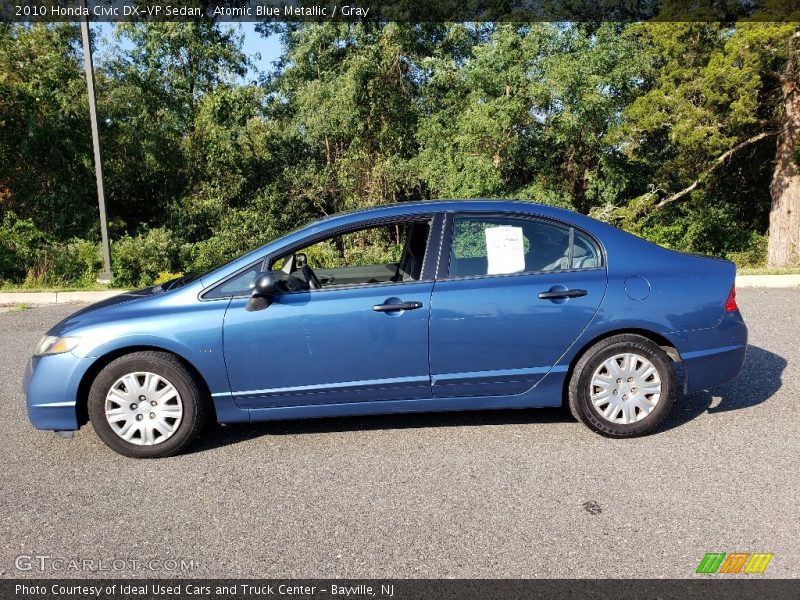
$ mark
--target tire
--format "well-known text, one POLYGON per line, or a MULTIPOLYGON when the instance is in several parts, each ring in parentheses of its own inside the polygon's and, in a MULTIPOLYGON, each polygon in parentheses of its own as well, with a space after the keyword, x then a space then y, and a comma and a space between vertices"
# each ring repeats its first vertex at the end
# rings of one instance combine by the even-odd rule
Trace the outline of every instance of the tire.
POLYGON ((177 356, 168 353, 155 351, 143 351, 125 355, 114 360, 101 370, 90 388, 88 400, 89 418, 96 433, 105 444, 118 453, 132 458, 161 458, 179 453, 195 440, 206 424, 209 412, 209 401, 203 387, 177 356))
POLYGON ((670 412, 676 396, 676 380, 675 369, 670 358, 657 344, 641 336, 630 334, 611 336, 599 342, 587 350, 575 366, 570 380, 568 397, 570 410, 573 416, 593 430, 605 436, 621 438, 647 434, 659 426, 670 412))

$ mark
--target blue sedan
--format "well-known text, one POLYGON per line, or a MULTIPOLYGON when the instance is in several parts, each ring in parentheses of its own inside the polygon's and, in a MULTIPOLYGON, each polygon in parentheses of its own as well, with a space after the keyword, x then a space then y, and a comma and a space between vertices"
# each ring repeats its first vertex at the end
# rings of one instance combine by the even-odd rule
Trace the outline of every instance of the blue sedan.
POLYGON ((131 457, 161 457, 180 452, 199 435, 210 417, 222 423, 366 414, 569 406, 574 417, 605 436, 626 437, 649 433, 664 420, 679 395, 724 383, 736 377, 744 360, 748 332, 735 302, 735 266, 728 261, 670 251, 585 216, 549 206, 511 201, 445 201, 393 205, 329 217, 297 230, 208 273, 185 276, 165 284, 121 295, 81 310, 56 325, 41 339, 27 368, 24 385, 30 421, 39 429, 71 432, 90 420, 99 437, 112 449, 131 457))

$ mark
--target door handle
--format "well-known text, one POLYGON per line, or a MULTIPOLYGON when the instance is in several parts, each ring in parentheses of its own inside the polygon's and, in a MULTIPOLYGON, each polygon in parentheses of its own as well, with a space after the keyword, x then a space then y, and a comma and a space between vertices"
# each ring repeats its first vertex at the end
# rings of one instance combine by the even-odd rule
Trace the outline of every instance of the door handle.
POLYGON ((374 305, 372 310, 379 312, 388 312, 406 310, 412 310, 421 308, 424 305, 420 302, 402 302, 404 303, 390 304, 382 304, 374 305))
POLYGON ((587 295, 587 291, 583 289, 568 289, 566 290, 561 290, 542 292, 538 293, 538 298, 543 299, 559 299, 579 297, 587 295))

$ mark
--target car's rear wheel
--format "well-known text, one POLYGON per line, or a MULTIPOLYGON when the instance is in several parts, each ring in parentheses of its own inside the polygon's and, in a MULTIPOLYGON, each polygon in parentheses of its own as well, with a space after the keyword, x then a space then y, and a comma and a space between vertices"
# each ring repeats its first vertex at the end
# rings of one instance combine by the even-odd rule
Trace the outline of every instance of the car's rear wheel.
POLYGON ((674 367, 668 355, 657 344, 639 335, 624 334, 610 337, 595 344, 583 355, 574 368, 569 388, 569 406, 573 416, 597 432, 613 437, 628 437, 645 434, 656 428, 668 414, 674 402, 676 392, 674 367))
POLYGON ((112 449, 124 455, 137 458, 158 458, 178 453, 191 443, 202 430, 208 415, 208 400, 194 376, 176 356, 165 352, 145 351, 122 356, 109 363, 96 377, 90 389, 88 401, 88 410, 91 423, 98 436, 112 449))

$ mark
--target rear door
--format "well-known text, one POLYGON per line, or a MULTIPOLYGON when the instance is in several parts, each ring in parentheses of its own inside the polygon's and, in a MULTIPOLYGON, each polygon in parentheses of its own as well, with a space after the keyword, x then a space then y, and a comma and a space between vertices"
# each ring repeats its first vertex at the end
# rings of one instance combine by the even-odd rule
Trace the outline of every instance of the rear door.
POLYGON ((589 323, 598 309, 605 292, 607 279, 599 245, 587 234, 560 223, 523 216, 460 214, 449 216, 441 262, 431 301, 430 348, 431 381, 434 397, 513 395, 528 391, 548 372, 589 323))

